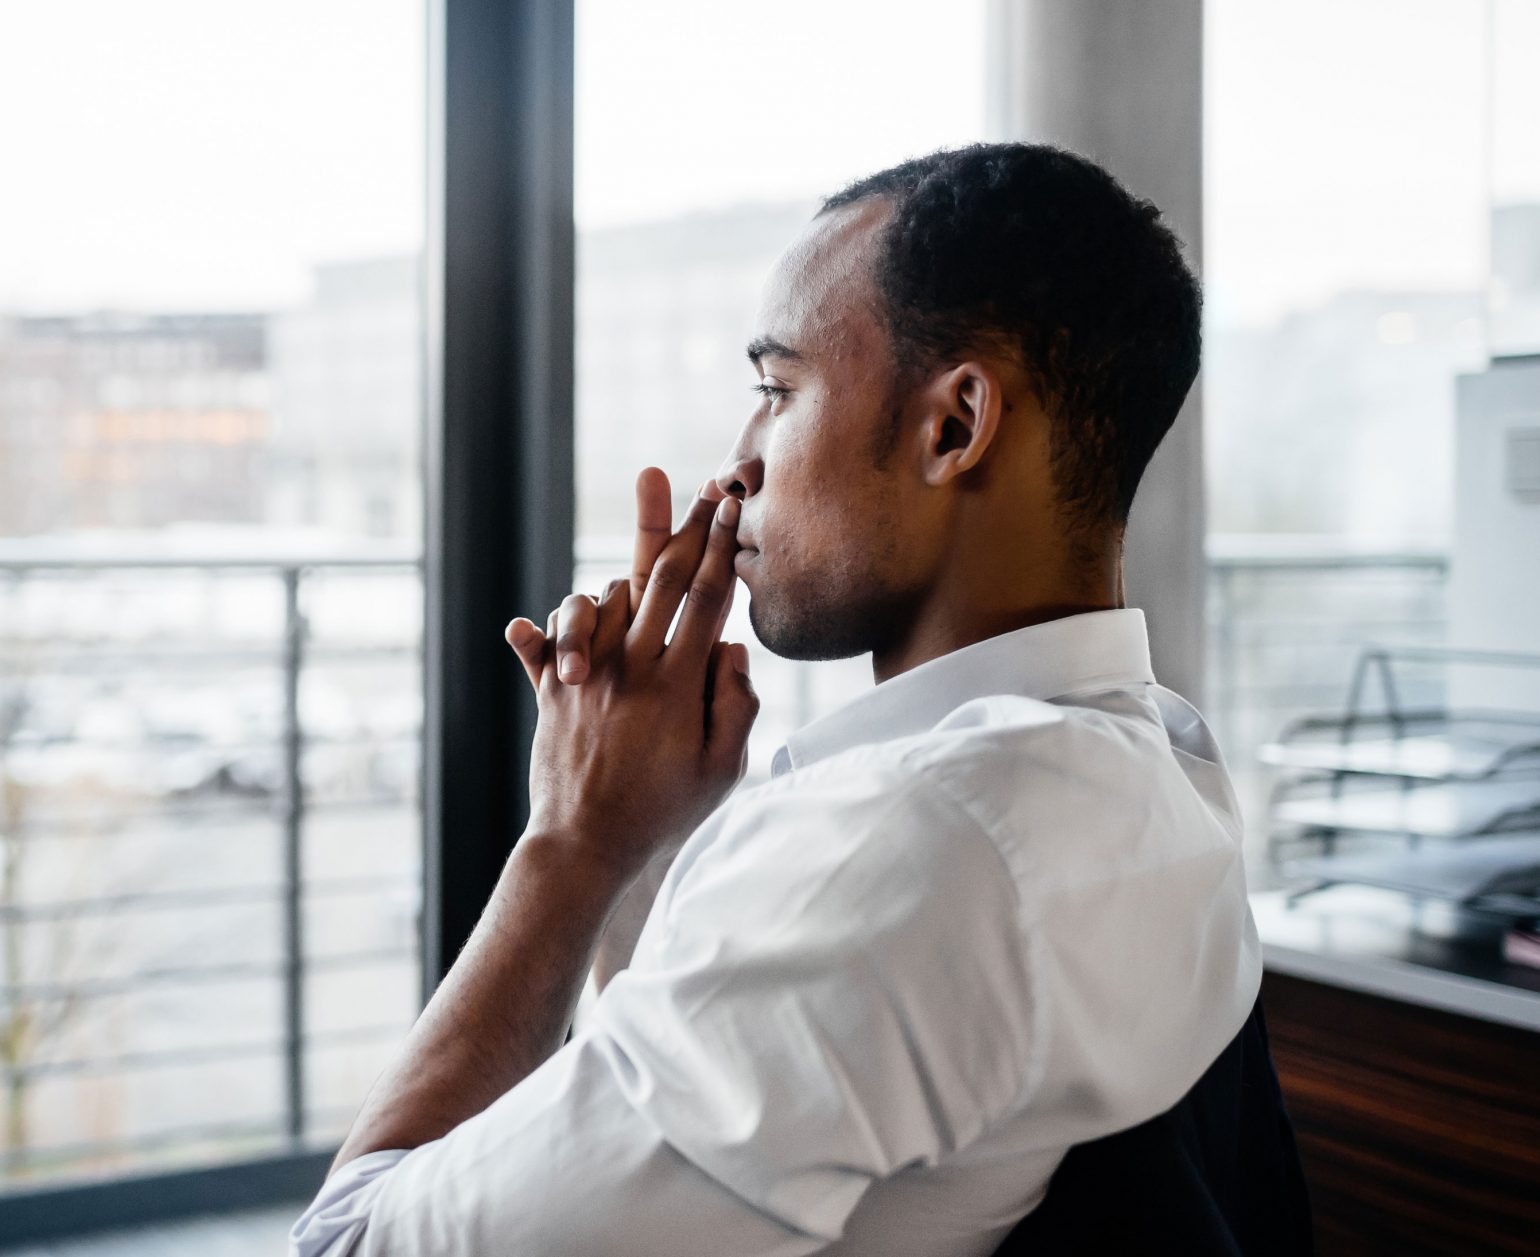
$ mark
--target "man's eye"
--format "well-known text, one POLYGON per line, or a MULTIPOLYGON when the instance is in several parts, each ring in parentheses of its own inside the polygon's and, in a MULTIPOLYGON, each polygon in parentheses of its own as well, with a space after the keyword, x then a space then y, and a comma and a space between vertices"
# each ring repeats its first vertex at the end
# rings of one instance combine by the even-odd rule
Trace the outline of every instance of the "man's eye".
POLYGON ((761 381, 751 386, 752 391, 773 402, 788 396, 790 390, 761 381))

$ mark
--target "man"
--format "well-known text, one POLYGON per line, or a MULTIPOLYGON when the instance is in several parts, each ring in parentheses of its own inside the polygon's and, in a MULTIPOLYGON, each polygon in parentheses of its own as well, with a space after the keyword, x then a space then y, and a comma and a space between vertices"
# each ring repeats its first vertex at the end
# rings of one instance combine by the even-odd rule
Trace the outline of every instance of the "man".
POLYGON ((569 598, 542 630, 516 619, 506 635, 539 693, 530 822, 473 937, 361 1111, 320 1196, 294 1230, 301 1254, 986 1254, 1042 1203, 1067 1154, 1172 1111, 1248 1023, 1260 988, 1260 950, 1245 896, 1238 808, 1218 750, 1197 712, 1151 676, 1143 613, 1122 605, 1121 542, 1136 484, 1198 372, 1200 291, 1158 213, 1088 161, 1046 146, 992 145, 938 153, 864 179, 829 200, 770 274, 749 353, 761 397, 722 466, 671 535, 666 480, 652 469, 640 477, 636 572, 595 599, 569 598), (876 688, 790 738, 766 783, 734 795, 756 706, 743 647, 719 642, 734 574, 747 586, 755 635, 778 655, 809 660, 871 653, 876 688), (576 998, 591 967, 603 992, 565 1046, 576 998))

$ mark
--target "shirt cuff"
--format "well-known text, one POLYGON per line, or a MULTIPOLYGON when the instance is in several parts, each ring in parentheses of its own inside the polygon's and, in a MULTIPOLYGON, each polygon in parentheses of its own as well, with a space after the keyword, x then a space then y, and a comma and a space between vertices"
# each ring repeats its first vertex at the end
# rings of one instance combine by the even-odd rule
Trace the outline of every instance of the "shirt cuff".
POLYGON ((383 1150, 366 1154, 350 1161, 329 1178, 316 1198, 289 1232, 289 1257, 346 1257, 364 1232, 373 1206, 383 1188, 386 1174, 408 1154, 405 1150, 383 1150))

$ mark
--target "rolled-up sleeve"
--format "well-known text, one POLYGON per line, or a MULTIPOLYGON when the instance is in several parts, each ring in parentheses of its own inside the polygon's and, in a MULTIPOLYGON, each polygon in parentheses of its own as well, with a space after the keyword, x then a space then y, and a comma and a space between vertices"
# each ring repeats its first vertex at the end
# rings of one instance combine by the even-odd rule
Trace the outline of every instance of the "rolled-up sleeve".
POLYGON ((382 1176, 408 1155, 405 1151, 391 1150, 366 1154, 346 1164, 327 1180, 319 1194, 290 1231, 290 1252, 297 1257, 346 1257, 363 1231, 382 1184, 382 1176))
POLYGON ((1030 958, 1013 885, 990 841, 938 792, 911 781, 874 796, 830 773, 828 789, 757 790, 692 839, 669 876, 628 970, 609 983, 578 1036, 500 1100, 441 1139, 406 1154, 376 1153, 342 1169, 295 1227, 293 1251, 301 1257, 402 1254, 625 1254, 629 1257, 697 1252, 783 1257, 816 1252, 837 1239, 868 1186, 908 1166, 930 1164, 973 1141, 1018 1099, 1029 1075, 1034 1035, 1030 958))

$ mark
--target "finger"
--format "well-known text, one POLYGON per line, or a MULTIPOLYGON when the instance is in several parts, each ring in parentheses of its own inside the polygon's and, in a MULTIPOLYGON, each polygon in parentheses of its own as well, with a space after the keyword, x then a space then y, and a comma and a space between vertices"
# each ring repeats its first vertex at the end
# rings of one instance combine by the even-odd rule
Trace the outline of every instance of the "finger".
POLYGON ((669 653, 704 663, 711 646, 718 638, 734 581, 733 558, 739 547, 735 536, 741 507, 736 498, 726 498, 716 508, 704 554, 689 585, 679 624, 668 647, 669 653))
POLYGON ((636 484, 637 526, 630 584, 629 613, 634 616, 639 610, 654 565, 672 535, 671 491, 667 475, 660 468, 648 467, 639 474, 636 484))
POLYGON ((713 635, 713 640, 721 640, 733 606, 738 582, 735 575, 729 580, 727 596, 716 623, 713 635))
POLYGON ((602 594, 598 604, 598 621, 593 635, 590 660, 601 660, 613 652, 623 639, 630 620, 629 607, 630 585, 627 579, 621 578, 610 582, 602 594))
POLYGON ((552 610, 548 615, 545 633, 545 639, 542 657, 541 683, 549 683, 555 674, 555 643, 557 631, 559 608, 552 610))
POLYGON ((532 686, 538 690, 545 649, 546 637, 531 620, 519 616, 509 623, 505 631, 505 638, 522 664, 532 686))
POLYGON ((691 585, 705 548, 714 512, 713 504, 698 495, 691 505, 679 532, 670 540, 653 565, 640 606, 627 636, 628 643, 640 651, 653 654, 661 652, 668 628, 691 585))
POLYGON ((558 679, 567 684, 579 684, 589 674, 591 641, 598 621, 598 609, 594 598, 581 594, 571 594, 565 598, 558 609, 555 642, 555 655, 558 679))
POLYGON ((749 675, 748 647, 740 643, 722 643, 712 653, 712 693, 708 712, 706 753, 722 775, 735 771, 741 780, 746 764, 746 752, 748 737, 760 709, 760 702, 749 675))

